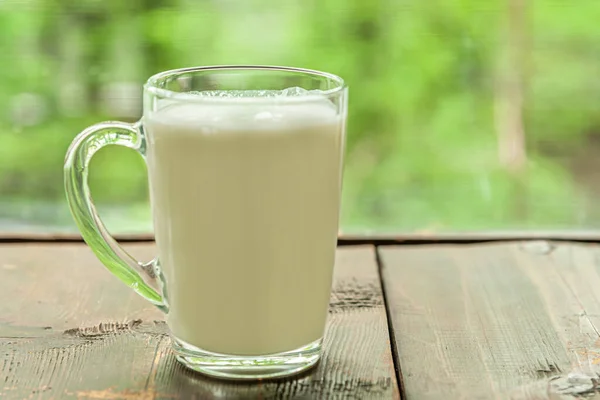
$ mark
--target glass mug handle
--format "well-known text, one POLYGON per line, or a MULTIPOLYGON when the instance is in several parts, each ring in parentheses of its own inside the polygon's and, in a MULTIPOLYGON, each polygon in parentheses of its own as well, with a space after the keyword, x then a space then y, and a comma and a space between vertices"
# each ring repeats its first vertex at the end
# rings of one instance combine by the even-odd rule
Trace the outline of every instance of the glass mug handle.
POLYGON ((122 122, 110 122, 96 124, 82 131, 72 142, 67 152, 64 167, 64 182, 68 205, 84 240, 107 269, 135 291, 163 311, 167 312, 167 306, 159 292, 160 283, 157 277, 158 273, 155 269, 155 261, 144 263, 139 262, 126 252, 109 233, 100 218, 93 203, 88 184, 88 176, 89 164, 94 154, 103 147, 110 145, 119 145, 133 149, 142 155, 144 150, 144 139, 140 129, 141 123, 130 124, 122 122))

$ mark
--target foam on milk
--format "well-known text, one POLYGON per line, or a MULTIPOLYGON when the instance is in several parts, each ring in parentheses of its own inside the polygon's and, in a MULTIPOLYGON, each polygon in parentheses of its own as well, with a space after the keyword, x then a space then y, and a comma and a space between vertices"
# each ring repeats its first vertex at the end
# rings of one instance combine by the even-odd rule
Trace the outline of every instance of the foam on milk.
POLYGON ((163 101, 158 111, 150 116, 153 121, 179 125, 190 124, 207 128, 232 129, 240 128, 245 129, 260 129, 273 130, 301 125, 305 126, 330 122, 339 118, 335 107, 326 97, 319 95, 319 91, 308 91, 298 88, 292 88, 281 91, 216 91, 194 92, 187 93, 189 99, 196 101, 183 103, 168 99, 163 101))
POLYGON ((291 101, 283 96, 267 99, 229 96, 216 98, 199 95, 201 101, 165 104, 147 118, 144 124, 149 144, 147 155, 156 238, 170 306, 168 325, 177 338, 202 349, 222 354, 253 355, 269 354, 296 349, 322 337, 326 319, 337 235, 343 139, 343 125, 332 104, 323 96, 308 96, 300 101, 291 101))

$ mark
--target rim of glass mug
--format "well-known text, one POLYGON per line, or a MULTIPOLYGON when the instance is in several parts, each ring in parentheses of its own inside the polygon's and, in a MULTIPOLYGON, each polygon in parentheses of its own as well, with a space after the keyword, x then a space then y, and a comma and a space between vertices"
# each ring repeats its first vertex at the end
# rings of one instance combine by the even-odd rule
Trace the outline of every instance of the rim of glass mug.
POLYGON ((337 96, 347 88, 345 81, 340 77, 334 74, 317 70, 293 67, 264 65, 215 65, 213 66, 200 66, 175 69, 164 71, 151 76, 144 85, 144 90, 158 97, 189 102, 229 102, 233 99, 236 101, 264 101, 277 102, 283 99, 287 102, 306 102, 325 97, 329 98, 337 96), (307 94, 291 96, 263 96, 239 97, 223 97, 201 96, 184 91, 177 91, 161 87, 173 79, 178 78, 182 78, 187 74, 192 74, 200 72, 213 72, 215 71, 238 71, 242 72, 253 71, 293 73, 310 77, 314 77, 323 78, 333 83, 333 87, 313 93, 309 91, 307 94))

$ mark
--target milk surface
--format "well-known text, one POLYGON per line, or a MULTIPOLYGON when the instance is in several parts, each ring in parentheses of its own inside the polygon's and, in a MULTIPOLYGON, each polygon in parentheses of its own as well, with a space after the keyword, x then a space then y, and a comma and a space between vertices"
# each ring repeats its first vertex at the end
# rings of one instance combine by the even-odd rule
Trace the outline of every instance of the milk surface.
POLYGON ((330 292, 338 223, 343 137, 342 120, 328 100, 316 97, 313 101, 288 101, 270 102, 263 99, 218 99, 168 105, 146 117, 144 123, 148 144, 147 156, 155 232, 170 310, 167 318, 169 327, 176 337, 203 350, 231 355, 262 355, 292 350, 319 339, 323 335, 330 292))

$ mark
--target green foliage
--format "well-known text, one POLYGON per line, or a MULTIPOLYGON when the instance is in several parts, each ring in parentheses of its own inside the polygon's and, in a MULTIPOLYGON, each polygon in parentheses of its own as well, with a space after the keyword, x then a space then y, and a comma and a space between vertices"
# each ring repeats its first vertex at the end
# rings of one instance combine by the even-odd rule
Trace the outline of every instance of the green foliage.
MULTIPOLYGON (((194 65, 233 64, 265 64, 294 65, 330 71, 344 77, 351 88, 348 140, 343 199, 342 226, 344 230, 410 231, 419 230, 539 229, 597 225, 600 221, 588 198, 593 181, 582 181, 572 165, 585 148, 592 145, 600 127, 600 90, 597 79, 600 68, 599 31, 595 24, 600 18, 600 1, 578 0, 576 8, 561 2, 525 2, 525 8, 510 16, 511 0, 402 1, 382 0, 235 1, 145 0, 138 2, 38 0, 32 8, 10 2, 0 14, 3 89, 0 93, 0 143, 0 190, 5 198, 62 201, 62 161, 69 142, 84 126, 105 119, 99 95, 107 82, 132 82, 140 85, 147 76, 161 70, 194 65), (502 74, 516 70, 522 76, 523 126, 526 133, 527 162, 515 171, 499 161, 498 143, 504 140, 496 109, 506 84, 502 74), (33 93, 45 100, 46 116, 31 127, 14 119, 15 98, 22 93, 33 93), (512 46, 522 46, 523 60, 516 64, 511 58, 512 46), (69 95, 81 101, 78 107, 68 107, 69 95), (517 42, 507 42, 514 31, 522 36, 517 42), (519 33, 516 21, 522 19, 526 28, 519 33)), ((98 153, 92 167, 92 191, 100 204, 131 204, 130 220, 146 218, 147 187, 143 162, 135 152, 112 148, 98 153)), ((126 222, 114 229, 128 230, 126 222)))

